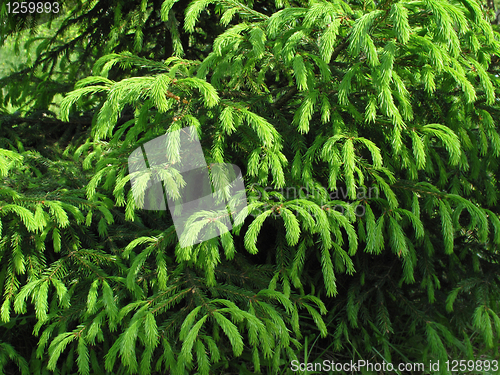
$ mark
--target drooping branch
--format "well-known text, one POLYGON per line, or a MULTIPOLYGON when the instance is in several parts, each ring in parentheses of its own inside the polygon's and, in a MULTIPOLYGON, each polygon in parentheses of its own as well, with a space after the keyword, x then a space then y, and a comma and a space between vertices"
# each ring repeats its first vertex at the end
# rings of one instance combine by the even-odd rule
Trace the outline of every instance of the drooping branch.
MULTIPOLYGON (((281 109, 298 91, 297 87, 293 86, 281 97, 271 106, 276 109, 281 109)), ((347 36, 342 39, 342 41, 337 46, 332 53, 331 62, 334 62, 338 56, 341 52, 343 50, 348 46, 348 36, 347 36)))

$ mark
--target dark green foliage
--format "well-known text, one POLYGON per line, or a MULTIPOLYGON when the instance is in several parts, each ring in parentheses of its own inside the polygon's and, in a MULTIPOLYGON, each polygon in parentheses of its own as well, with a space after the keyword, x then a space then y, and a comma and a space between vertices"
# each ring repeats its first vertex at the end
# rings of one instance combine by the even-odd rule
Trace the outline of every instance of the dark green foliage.
MULTIPOLYGON (((0 173, 3 179, 0 195, 2 282, 0 369, 36 374, 53 372, 86 374, 157 373, 187 374, 286 373, 292 360, 424 362, 440 360, 443 375, 447 359, 498 359, 500 213, 497 196, 500 149, 498 91, 499 40, 476 1, 362 2, 329 1, 257 3, 228 0, 160 1, 101 1, 76 3, 38 55, 29 77, 14 89, 15 75, 2 79, 8 91, 3 103, 24 106, 21 118, 6 114, 1 118, 0 173), (234 230, 198 245, 181 248, 169 212, 138 210, 130 187, 127 160, 132 151, 149 140, 187 126, 196 127, 208 163, 234 163, 243 170, 250 216, 237 218, 234 230), (55 114, 47 111, 57 93, 66 94, 55 114), (82 28, 71 42, 59 38, 74 25, 82 28)), ((167 194, 174 194, 181 182, 173 178, 165 182, 167 194)), ((13 25, 7 22, 2 33, 13 33, 13 25)))

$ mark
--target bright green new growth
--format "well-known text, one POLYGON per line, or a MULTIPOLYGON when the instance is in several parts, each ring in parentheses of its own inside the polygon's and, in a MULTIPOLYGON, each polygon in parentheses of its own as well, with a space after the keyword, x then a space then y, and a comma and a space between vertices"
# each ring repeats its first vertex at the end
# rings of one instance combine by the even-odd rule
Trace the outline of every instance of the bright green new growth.
MULTIPOLYGON (((285 1, 267 2, 264 10, 250 2, 193 0, 187 8, 182 30, 178 26, 174 11, 177 1, 165 0, 158 10, 143 0, 130 20, 135 31, 133 52, 110 53, 96 60, 91 75, 80 80, 61 102, 61 120, 71 122, 73 112, 93 110, 93 122, 89 135, 68 147, 57 162, 11 143, 0 150, 0 174, 4 179, 0 206, 3 300, 0 312, 3 325, 29 314, 38 344, 31 357, 41 368, 86 374, 103 373, 286 373, 292 359, 333 359, 337 362, 371 358, 378 362, 425 362, 452 359, 476 359, 497 353, 500 324, 498 267, 500 239, 499 209, 497 200, 500 148, 497 68, 491 57, 500 52, 498 38, 477 2, 437 0, 386 2, 315 1, 295 3, 285 1), (192 247, 180 248, 169 212, 138 210, 129 182, 127 159, 133 150, 157 136, 189 126, 196 127, 208 163, 234 163, 243 169, 249 204, 231 232, 192 247), (214 10, 223 28, 201 60, 185 59, 182 35, 198 32, 197 25, 214 10), (141 31, 152 11, 158 11, 171 36, 173 57, 155 60, 141 53, 148 36, 141 31), (37 188, 22 184, 28 178, 37 188)), ((23 373, 37 373, 10 343, 0 343, 0 366, 11 358, 23 373)), ((165 172, 165 189, 174 196, 183 178, 165 172)), ((127 15, 117 6, 112 34, 118 40, 118 22, 127 15)), ((448 373, 442 361, 440 373, 448 373)))

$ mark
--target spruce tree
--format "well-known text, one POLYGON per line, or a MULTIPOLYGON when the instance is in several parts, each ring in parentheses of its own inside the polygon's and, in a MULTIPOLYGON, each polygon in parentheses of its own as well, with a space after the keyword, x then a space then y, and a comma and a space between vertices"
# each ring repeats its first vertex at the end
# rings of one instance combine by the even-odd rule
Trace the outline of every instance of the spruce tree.
MULTIPOLYGON (((193 0, 187 6, 179 1, 101 1, 76 2, 38 52, 34 64, 2 80, 8 90, 2 101, 27 109, 18 118, 5 112, 0 120, 1 232, 2 283, 0 369, 28 374, 57 373, 100 374, 166 374, 291 373, 290 361, 312 362, 316 360, 426 363, 440 361, 440 373, 448 375, 447 359, 498 360, 500 211, 497 200, 500 141, 498 130, 499 40, 482 5, 473 0, 375 1, 275 1, 193 0), (181 247, 169 211, 144 210, 134 201, 127 159, 136 148, 161 135, 190 126, 196 127, 207 163, 232 163, 242 168, 249 207, 236 218, 234 230, 194 246, 181 247), (66 94, 59 107, 50 106, 57 93, 66 94), (63 38, 77 26, 82 28, 73 40, 63 38), (24 83, 16 88, 14 79, 25 76, 24 83)), ((165 180, 167 194, 173 194, 183 181, 173 178, 165 180)), ((1 28, 2 35, 13 34, 16 24, 10 19, 1 28)))

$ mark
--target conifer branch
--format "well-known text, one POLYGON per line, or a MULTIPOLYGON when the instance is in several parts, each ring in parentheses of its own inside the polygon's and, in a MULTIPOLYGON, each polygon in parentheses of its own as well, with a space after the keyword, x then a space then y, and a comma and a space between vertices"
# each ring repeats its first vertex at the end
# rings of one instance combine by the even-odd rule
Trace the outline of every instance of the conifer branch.
MULTIPOLYGON (((188 3, 175 0, 117 2, 110 10, 106 0, 97 0, 74 12, 39 54, 33 74, 13 75, 0 81, 8 86, 3 101, 26 109, 26 118, 9 116, 2 107, 0 147, 0 249, 4 300, 0 307, 0 328, 7 333, 14 323, 16 335, 33 337, 28 347, 6 334, 0 343, 0 374, 11 358, 36 358, 40 372, 102 373, 101 362, 109 373, 187 373, 194 369, 201 374, 241 373, 241 355, 251 373, 280 373, 279 365, 299 356, 304 334, 323 336, 328 347, 351 350, 353 360, 384 352, 392 361, 423 360, 426 355, 446 361, 448 353, 471 357, 477 351, 495 353, 494 339, 500 329, 498 274, 500 234, 497 176, 500 153, 499 112, 494 107, 500 84, 485 68, 491 53, 490 69, 497 70, 498 54, 493 32, 475 1, 466 1, 467 11, 445 0, 428 0, 415 7, 403 2, 368 8, 359 3, 313 1, 306 4, 258 3, 268 16, 257 12, 251 0, 192 0, 182 28, 163 33, 153 32, 165 27, 158 14, 176 24, 174 14, 183 15, 188 3), (216 213, 233 216, 232 230, 192 246, 181 248, 172 215, 167 209, 139 210, 136 195, 146 198, 157 171, 165 192, 178 191, 181 183, 196 184, 170 168, 173 163, 154 164, 146 142, 188 126, 196 128, 207 164, 229 161, 242 168, 249 216, 243 219, 232 208, 216 213), (175 43, 188 42, 201 62, 172 57, 163 62, 163 44, 171 37, 175 43), (150 164, 133 184, 128 166, 130 152, 143 149, 150 164), (75 87, 60 104, 62 122, 41 100, 75 87), (83 24, 82 32, 70 41, 59 43, 63 31, 83 24), (110 48, 120 52, 89 61, 110 48), (409 341, 422 343, 418 352, 406 346, 409 341), (72 352, 76 361, 60 360, 72 352), (85 116, 96 110, 95 122, 85 116), (66 146, 70 134, 80 135, 66 146), (74 77, 86 77, 75 85, 74 77)), ((178 139, 159 148, 158 159, 178 159, 178 139)))
POLYGON ((295 86, 292 87, 272 105, 274 108, 278 110, 286 104, 298 91, 297 87, 295 86))
POLYGON ((350 38, 347 36, 343 38, 343 39, 336 47, 333 52, 331 58, 331 62, 334 62, 338 56, 344 49, 348 47, 349 43, 348 39, 350 38))
MULTIPOLYGON (((279 110, 288 103, 288 102, 298 91, 297 87, 293 86, 271 106, 276 109, 279 110)), ((331 63, 334 63, 336 59, 339 55, 349 44, 347 35, 337 46, 333 51, 331 59, 331 63)))

